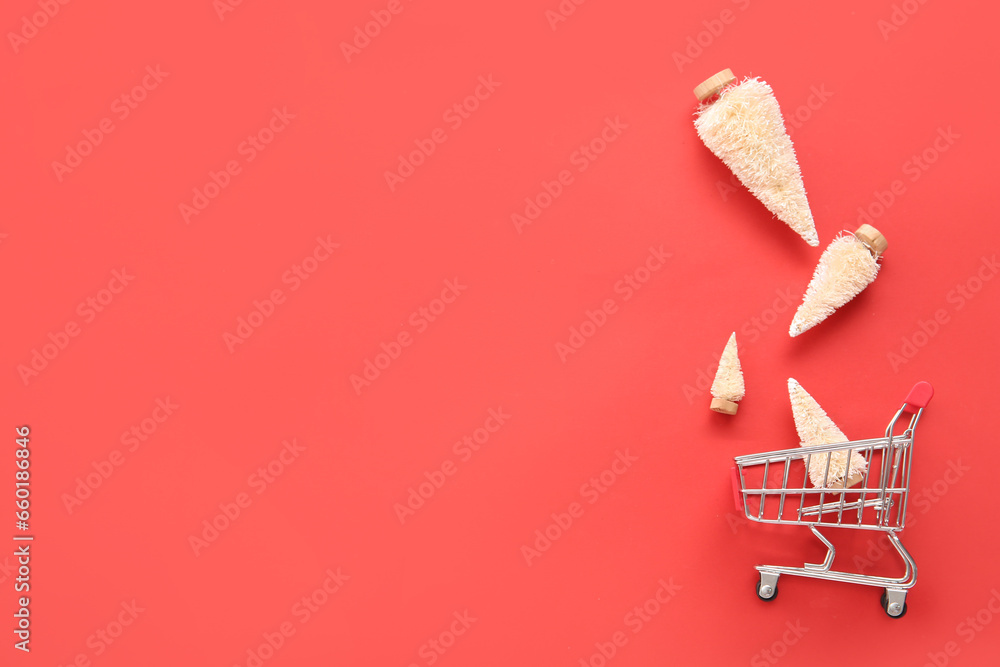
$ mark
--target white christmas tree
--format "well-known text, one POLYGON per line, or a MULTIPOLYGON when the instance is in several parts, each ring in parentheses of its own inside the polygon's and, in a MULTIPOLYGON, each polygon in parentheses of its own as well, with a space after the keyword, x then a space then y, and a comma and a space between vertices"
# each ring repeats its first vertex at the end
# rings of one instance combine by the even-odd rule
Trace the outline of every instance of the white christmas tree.
MULTIPOLYGON (((795 379, 789 378, 788 387, 795 425, 802 447, 846 442, 848 439, 813 398, 795 379)), ((810 481, 815 487, 842 488, 853 486, 863 479, 867 466, 864 458, 858 451, 851 451, 848 462, 848 450, 840 450, 831 453, 815 454, 809 456, 807 462, 810 481)))
POLYGON ((744 185, 777 217, 795 231, 811 246, 818 246, 819 241, 792 143, 786 131, 780 109, 770 86, 757 78, 749 78, 736 85, 731 85, 735 80, 730 70, 725 70, 695 88, 695 94, 703 103, 698 109, 695 124, 698 134, 707 147, 727 165, 744 185), (717 92, 718 99, 710 100, 717 92))
POLYGON ((793 318, 789 331, 789 336, 794 337, 810 329, 824 320, 836 310, 851 300, 875 280, 879 269, 878 261, 887 247, 885 239, 878 231, 868 225, 863 225, 853 234, 845 233, 834 239, 821 256, 803 299, 793 318))
POLYGON ((733 332, 728 341, 723 351, 717 372, 710 390, 713 398, 710 406, 712 410, 725 414, 732 415, 736 413, 738 409, 737 401, 741 400, 744 396, 745 391, 744 380, 738 353, 735 332, 733 332))

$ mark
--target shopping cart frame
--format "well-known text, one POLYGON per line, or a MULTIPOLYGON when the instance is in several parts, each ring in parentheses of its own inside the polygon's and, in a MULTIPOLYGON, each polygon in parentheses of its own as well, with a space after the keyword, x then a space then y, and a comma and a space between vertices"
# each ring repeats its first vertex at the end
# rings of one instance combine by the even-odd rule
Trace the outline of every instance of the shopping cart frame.
POLYGON ((741 509, 749 520, 761 523, 808 526, 812 532, 828 549, 823 563, 805 563, 802 567, 762 565, 756 567, 760 577, 757 587, 757 596, 768 601, 776 597, 778 580, 781 574, 809 577, 885 588, 880 603, 889 617, 900 618, 907 612, 906 595, 916 582, 917 566, 897 535, 904 528, 910 483, 910 468, 914 431, 934 392, 929 382, 918 382, 910 392, 906 400, 890 421, 883 437, 802 448, 798 447, 736 457, 733 469, 733 486, 737 510, 741 509), (850 528, 883 532, 902 561, 905 569, 902 577, 875 576, 831 569, 837 552, 831 542, 819 531, 820 527, 850 528), (830 484, 830 470, 834 452, 846 453, 846 461, 851 460, 851 453, 856 452, 864 457, 866 464, 864 475, 858 487, 846 487, 846 482, 830 484), (825 471, 821 486, 809 486, 806 473, 813 458, 825 455, 825 471), (764 466, 760 487, 748 485, 747 475, 758 466, 764 466), (770 489, 768 473, 773 466, 781 473, 780 487, 770 489), (902 415, 909 415, 909 422, 902 434, 893 434, 902 415), (799 460, 806 466, 799 472, 791 472, 799 460), (796 497, 798 506, 786 502, 796 497), (815 499, 814 503, 806 505, 806 498, 815 499), (798 477, 802 478, 801 485, 793 484, 798 477))

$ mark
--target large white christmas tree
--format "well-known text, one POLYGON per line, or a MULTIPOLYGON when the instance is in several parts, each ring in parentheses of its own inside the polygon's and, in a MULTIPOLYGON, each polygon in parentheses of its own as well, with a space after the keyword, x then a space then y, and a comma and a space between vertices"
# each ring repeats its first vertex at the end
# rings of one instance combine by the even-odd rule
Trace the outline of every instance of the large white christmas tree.
POLYGON ((778 103, 770 86, 757 78, 749 78, 735 86, 731 70, 725 70, 695 88, 695 93, 703 103, 698 109, 695 125, 698 134, 707 147, 727 165, 744 185, 777 217, 795 231, 811 246, 818 246, 819 241, 792 142, 786 131, 778 103))
POLYGON ((788 334, 794 337, 822 322, 837 309, 851 300, 875 280, 879 269, 878 261, 887 247, 886 239, 875 229, 868 225, 863 225, 853 234, 843 234, 832 241, 821 256, 803 299, 793 318, 788 334))

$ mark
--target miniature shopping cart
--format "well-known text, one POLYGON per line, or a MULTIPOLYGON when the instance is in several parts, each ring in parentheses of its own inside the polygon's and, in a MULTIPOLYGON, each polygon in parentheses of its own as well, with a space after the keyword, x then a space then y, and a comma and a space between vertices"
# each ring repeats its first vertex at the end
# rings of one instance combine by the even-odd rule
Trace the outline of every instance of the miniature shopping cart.
POLYGON ((900 618, 906 613, 906 593, 915 584, 917 573, 915 562, 899 540, 898 533, 903 530, 906 512, 914 431, 923 411, 933 395, 933 388, 927 382, 918 382, 910 392, 902 406, 893 417, 881 438, 774 451, 737 457, 733 468, 735 503, 751 521, 809 526, 812 532, 829 549, 822 564, 807 563, 802 567, 760 565, 757 593, 762 600, 774 600, 779 576, 785 574, 882 587, 881 605, 889 617, 900 618), (821 527, 851 528, 883 532, 904 563, 905 573, 899 579, 832 570, 835 548, 819 531, 821 527), (850 461, 855 452, 864 458, 866 465, 859 485, 850 487, 847 474, 831 474, 831 460, 850 461), (817 457, 820 463, 812 469, 824 470, 820 485, 812 485, 807 471, 817 457), (903 433, 894 436, 897 421, 909 414, 909 423, 903 433))

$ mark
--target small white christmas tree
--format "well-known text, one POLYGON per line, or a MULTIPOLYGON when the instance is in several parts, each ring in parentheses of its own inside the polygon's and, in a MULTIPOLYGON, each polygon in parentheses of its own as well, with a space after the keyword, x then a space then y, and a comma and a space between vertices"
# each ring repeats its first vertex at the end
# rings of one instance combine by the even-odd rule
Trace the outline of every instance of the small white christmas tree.
POLYGON ((789 331, 789 336, 794 337, 810 329, 824 320, 836 310, 851 300, 875 280, 879 269, 879 260, 887 247, 886 239, 875 228, 863 224, 854 234, 843 234, 834 239, 821 256, 803 299, 793 318, 789 331))
POLYGON ((698 108, 695 127, 704 144, 729 167, 742 183, 777 217, 795 231, 811 246, 818 246, 819 241, 792 143, 786 131, 780 109, 770 85, 756 78, 749 78, 734 86, 736 79, 728 68, 702 83, 695 90, 695 94, 703 104, 698 108), (719 99, 706 102, 717 94, 719 99))
MULTIPOLYGON (((802 447, 846 442, 848 439, 809 393, 805 391, 795 379, 789 378, 788 387, 795 425, 802 447)), ((813 454, 807 460, 809 479, 815 487, 843 488, 852 486, 863 480, 867 465, 863 456, 857 451, 851 451, 849 462, 846 449, 828 454, 813 454)))
POLYGON ((713 397, 710 407, 717 412, 730 415, 736 414, 738 407, 737 402, 743 398, 745 391, 744 380, 738 353, 735 332, 733 332, 728 341, 721 356, 719 366, 710 391, 713 397))

